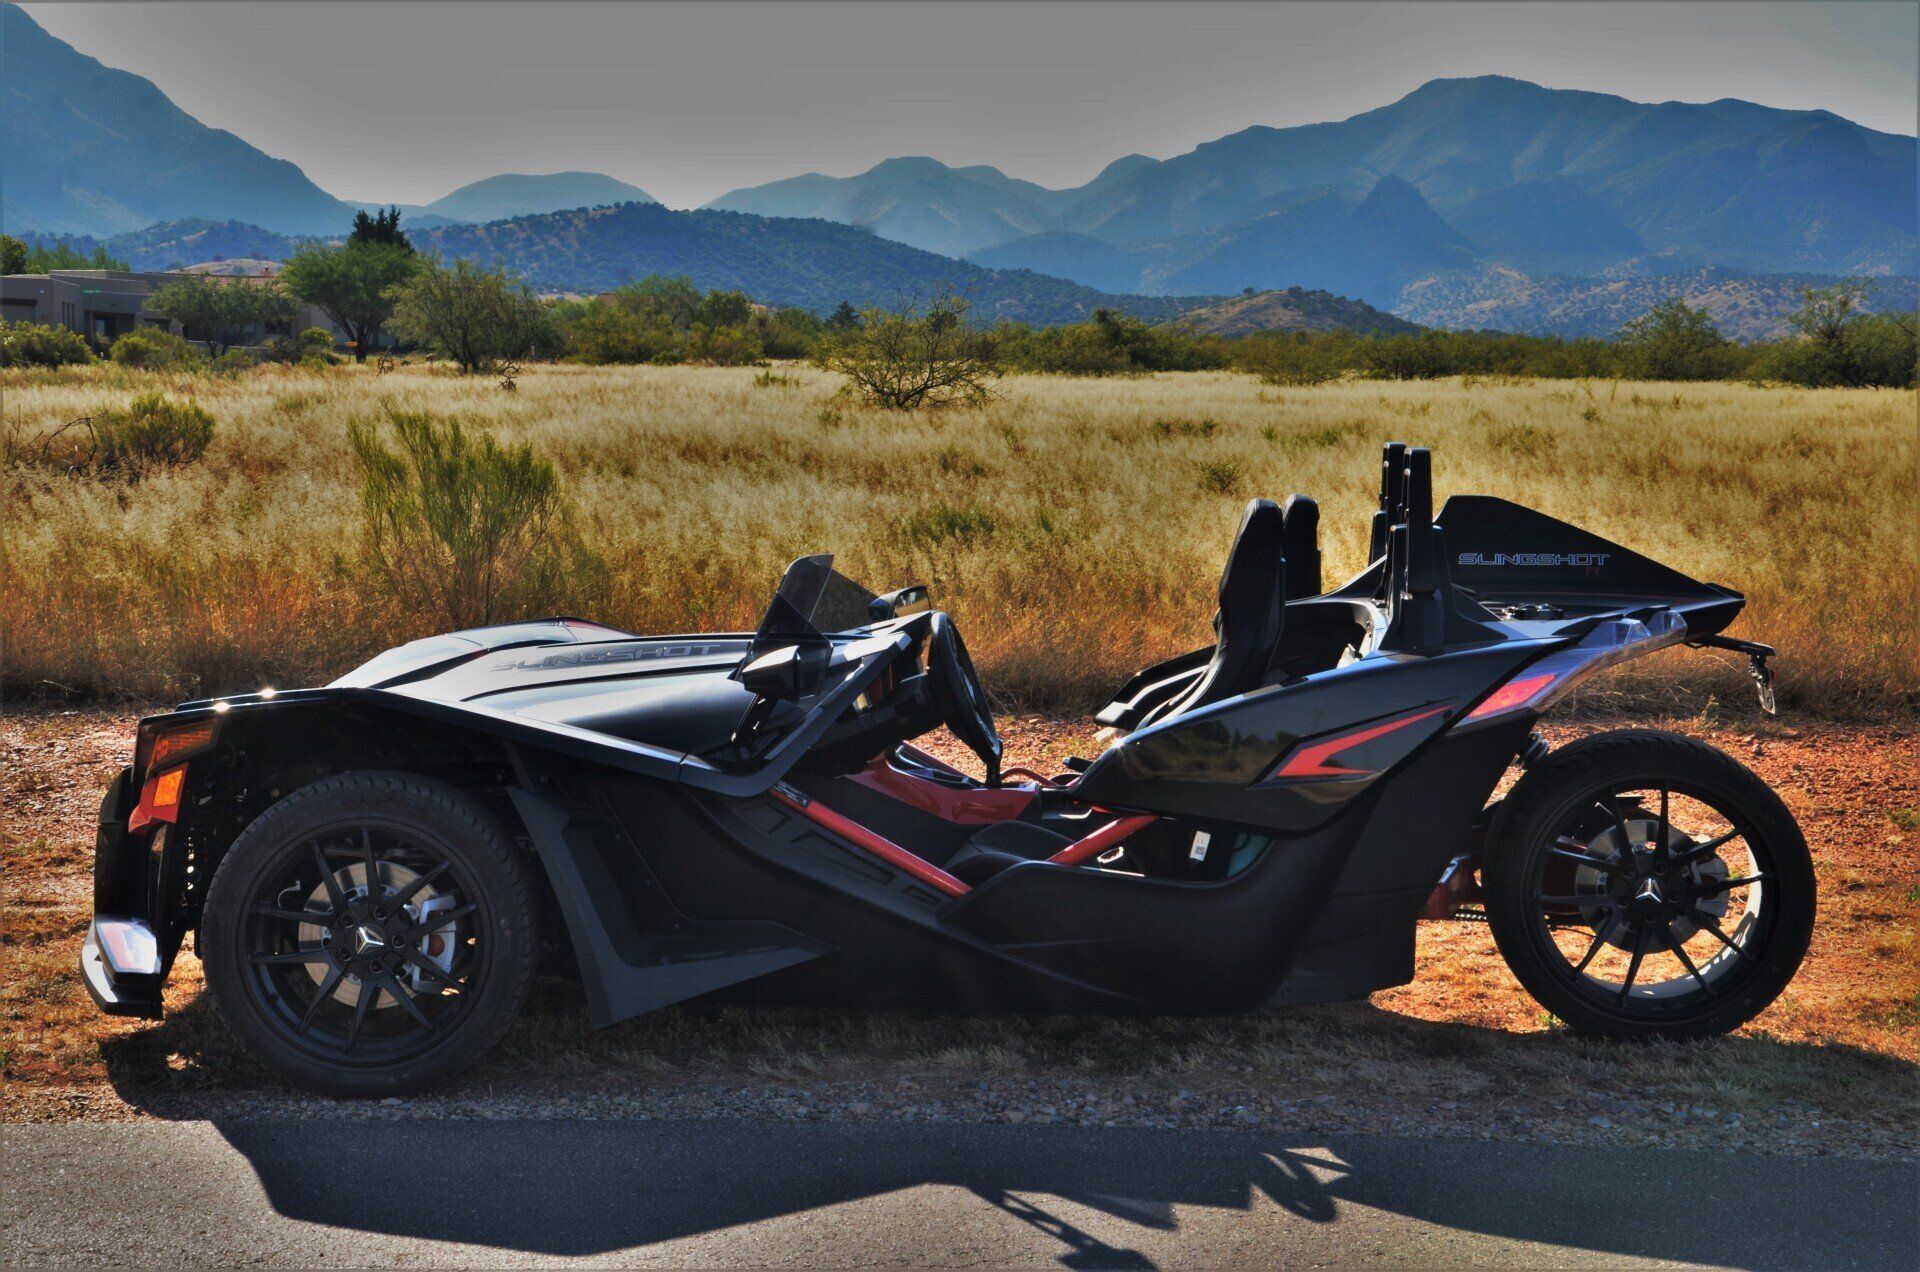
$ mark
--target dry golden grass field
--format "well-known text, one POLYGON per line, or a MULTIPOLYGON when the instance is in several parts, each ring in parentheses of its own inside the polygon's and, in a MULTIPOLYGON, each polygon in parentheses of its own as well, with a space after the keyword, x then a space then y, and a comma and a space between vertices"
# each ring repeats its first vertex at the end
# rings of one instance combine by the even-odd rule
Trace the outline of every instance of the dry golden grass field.
MULTIPOLYGON (((346 428, 396 408, 459 417, 552 458, 594 559, 560 596, 567 609, 652 633, 751 624, 787 560, 805 551, 835 551, 845 572, 877 588, 924 581, 960 620, 984 674, 1009 705, 1082 711, 1138 665, 1204 639, 1215 581, 1243 500, 1299 490, 1321 499, 1329 576, 1360 568, 1381 443, 1393 438, 1434 447, 1437 489, 1512 497, 1752 598, 1734 632, 1778 644, 1782 699, 1794 709, 1839 717, 1910 710, 1920 692, 1920 534, 1916 534, 1915 393, 1600 381, 1350 382, 1283 390, 1231 372, 1098 380, 1012 376, 985 407, 895 416, 838 399, 838 378, 807 369, 537 367, 507 393, 493 377, 460 378, 442 367, 257 368, 232 378, 178 378, 111 367, 4 374, 4 507, 0 509, 0 688, 8 698, 87 696, 160 698, 324 681, 381 648, 434 629, 431 616, 402 613, 362 575, 361 502, 346 428), (141 476, 73 474, 38 458, 55 429, 156 387, 197 398, 216 423, 203 460, 141 476)), ((1642 664, 1602 690, 1621 702, 1749 709, 1743 670, 1730 659, 1690 652, 1642 664)))
POLYGON ((810 370, 534 368, 510 394, 495 381, 410 365, 394 372, 262 368, 231 378, 172 378, 111 368, 1 375, 0 717, 0 1051, 9 1117, 172 1115, 271 1095, 201 996, 197 963, 183 957, 161 1026, 109 1020, 92 1011, 73 969, 88 904, 90 823, 102 784, 126 758, 134 713, 171 696, 318 681, 436 624, 387 600, 366 576, 348 424, 399 409, 459 417, 552 458, 597 567, 579 571, 565 607, 650 633, 752 622, 788 558, 825 549, 870 585, 931 581, 1009 708, 1068 717, 1007 722, 1017 758, 1035 763, 1089 745, 1080 712, 1141 663, 1204 640, 1216 577, 1243 500, 1300 489, 1321 499, 1330 576, 1358 569, 1383 440, 1432 445, 1440 490, 1489 492, 1523 501, 1752 598, 1735 632, 1779 644, 1783 721, 1756 720, 1741 667, 1703 653, 1671 654, 1588 692, 1585 709, 1677 724, 1729 749, 1779 787, 1813 842, 1822 888, 1822 923, 1806 968, 1782 1000, 1737 1036, 1694 1047, 1615 1047, 1570 1039, 1522 994, 1477 925, 1423 924, 1420 981, 1360 1005, 1233 1021, 1018 1021, 685 1008, 593 1035, 563 986, 553 986, 495 1059, 433 1110, 471 1113, 529 1093, 600 1111, 606 1099, 700 1100, 769 1115, 927 1116, 1242 1120, 1668 1143, 1731 1143, 1776 1151, 1920 1153, 1920 775, 1912 713, 1920 687, 1914 393, 1604 382, 1369 383, 1278 390, 1226 372, 1110 380, 1010 377, 986 407, 897 417, 847 404, 832 378, 810 370), (138 475, 69 472, 41 457, 54 429, 156 387, 197 398, 217 425, 202 461, 138 475))

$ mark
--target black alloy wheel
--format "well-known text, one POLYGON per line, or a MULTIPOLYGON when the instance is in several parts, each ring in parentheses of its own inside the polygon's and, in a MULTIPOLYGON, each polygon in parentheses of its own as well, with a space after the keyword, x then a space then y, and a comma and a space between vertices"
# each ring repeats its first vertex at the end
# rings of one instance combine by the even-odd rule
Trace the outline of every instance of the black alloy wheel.
POLYGON ((223 1015, 253 1054, 291 1081, 340 1094, 371 1095, 418 1087, 472 1063, 497 1041, 525 1001, 532 979, 535 943, 531 882, 520 850, 483 808, 452 788, 404 773, 365 773, 332 777, 295 792, 268 810, 231 846, 210 888, 201 941, 209 983, 223 1015))
POLYGON ((1778 995, 1797 969, 1810 940, 1815 904, 1811 856, 1792 816, 1761 780, 1725 755, 1692 739, 1647 730, 1590 737, 1553 755, 1518 783, 1490 832, 1485 874, 1490 919, 1503 956, 1536 999, 1577 1031, 1613 1037, 1690 1037, 1727 1031, 1752 1018, 1778 995))

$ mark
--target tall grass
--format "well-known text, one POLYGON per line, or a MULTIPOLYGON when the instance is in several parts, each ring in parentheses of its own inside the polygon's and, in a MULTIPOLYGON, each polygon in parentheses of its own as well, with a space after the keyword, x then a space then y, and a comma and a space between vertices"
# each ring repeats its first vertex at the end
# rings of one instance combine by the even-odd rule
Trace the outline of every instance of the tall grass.
MULTIPOLYGON (((1113 380, 1011 376, 986 405, 916 413, 883 413, 834 400, 839 378, 804 369, 770 393, 750 369, 537 367, 512 392, 430 368, 309 370, 270 365, 234 377, 186 379, 107 367, 5 373, 5 454, 25 454, 46 431, 155 387, 194 392, 221 425, 202 462, 127 480, 60 476, 26 463, 0 471, 0 687, 7 693, 169 695, 320 681, 437 623, 369 584, 359 551, 363 497, 347 424, 399 411, 454 416, 551 461, 582 542, 599 562, 554 603, 651 633, 751 625, 788 559, 813 550, 836 551, 842 570, 878 588, 925 581, 962 623, 985 676, 1008 700, 1038 709, 1082 709, 1142 663, 1206 640, 1218 571, 1244 499, 1299 490, 1319 497, 1329 578, 1361 567, 1381 443, 1394 438, 1434 446, 1440 492, 1481 491, 1516 499, 1751 597, 1737 631, 1780 645, 1783 700, 1832 715, 1913 705, 1919 690, 1914 393, 1600 381, 1352 382, 1279 389, 1224 371, 1113 380)), ((1743 670, 1726 659, 1695 652, 1653 660, 1610 682, 1612 692, 1660 695, 1662 704, 1747 701, 1743 670)))

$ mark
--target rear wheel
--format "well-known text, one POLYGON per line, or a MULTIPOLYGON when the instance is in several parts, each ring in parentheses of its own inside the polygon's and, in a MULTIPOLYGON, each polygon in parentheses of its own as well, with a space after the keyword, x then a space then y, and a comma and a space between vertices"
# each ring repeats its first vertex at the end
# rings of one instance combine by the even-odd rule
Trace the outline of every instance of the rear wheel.
POLYGON ((408 773, 344 774, 303 787, 267 810, 231 845, 210 886, 199 940, 208 983, 223 1017, 255 1057, 291 1082, 335 1094, 368 1097, 418 1088, 466 1068, 497 1043, 524 1004, 532 984, 537 946, 533 889, 522 853, 485 809, 450 787, 408 773))
POLYGON ((1491 925, 1501 952, 1517 977, 1540 1003, 1578 1032, 1611 1037, 1695 1037, 1728 1032, 1761 1012, 1791 981, 1808 947, 1815 915, 1815 883, 1809 848, 1788 809, 1761 779, 1722 752, 1692 739, 1648 729, 1590 736, 1555 753, 1520 780, 1490 830, 1483 879, 1491 925))

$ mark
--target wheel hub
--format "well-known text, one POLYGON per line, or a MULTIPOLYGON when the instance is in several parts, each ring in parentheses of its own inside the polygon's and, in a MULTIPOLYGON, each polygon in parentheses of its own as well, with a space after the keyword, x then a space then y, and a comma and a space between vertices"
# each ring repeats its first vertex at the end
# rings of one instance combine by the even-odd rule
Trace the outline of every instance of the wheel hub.
MULTIPOLYGON (((343 973, 330 996, 348 1007, 357 1007, 366 980, 389 975, 408 978, 416 991, 423 989, 422 974, 409 964, 404 952, 410 945, 444 971, 451 969, 452 953, 451 933, 431 933, 411 943, 404 934, 436 911, 450 908, 454 900, 429 884, 419 888, 405 905, 390 910, 373 899, 406 890, 419 876, 404 864, 378 862, 377 890, 369 886, 367 865, 358 861, 335 870, 333 879, 343 895, 344 906, 334 909, 325 880, 316 885, 304 900, 307 911, 328 912, 327 918, 299 926, 298 939, 303 946, 318 944, 327 950, 333 962, 306 964, 305 971, 316 985, 324 986, 335 966, 343 973)), ((383 989, 371 1005, 375 1010, 399 1006, 391 992, 383 989)))
POLYGON ((1629 922, 1613 924, 1605 940, 1617 949, 1631 951, 1647 923, 1665 924, 1672 939, 1683 944, 1700 929, 1692 915, 1697 911, 1718 920, 1728 911, 1728 895, 1720 885, 1730 876, 1725 862, 1715 853, 1683 865, 1675 860, 1696 843, 1686 832, 1670 824, 1663 844, 1658 842, 1659 824, 1655 818, 1635 818, 1625 821, 1625 838, 1619 825, 1606 828, 1587 842, 1590 855, 1620 863, 1612 872, 1582 863, 1576 870, 1576 893, 1594 896, 1594 905, 1582 907, 1582 918, 1597 931, 1606 924, 1609 904, 1618 905, 1629 922))

